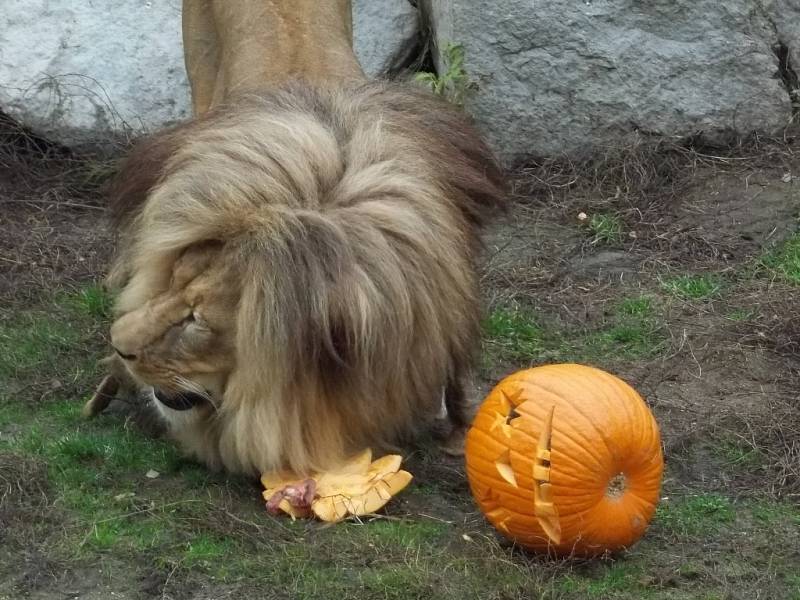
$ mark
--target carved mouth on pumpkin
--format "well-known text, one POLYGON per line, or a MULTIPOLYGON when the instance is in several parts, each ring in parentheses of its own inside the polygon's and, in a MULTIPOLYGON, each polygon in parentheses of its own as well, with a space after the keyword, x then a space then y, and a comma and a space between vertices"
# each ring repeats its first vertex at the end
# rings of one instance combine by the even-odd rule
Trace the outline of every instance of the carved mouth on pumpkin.
POLYGON ((207 402, 207 399, 202 395, 197 393, 185 391, 173 393, 168 393, 162 390, 154 389, 154 395, 156 399, 164 405, 173 410, 180 411, 185 411, 207 402))

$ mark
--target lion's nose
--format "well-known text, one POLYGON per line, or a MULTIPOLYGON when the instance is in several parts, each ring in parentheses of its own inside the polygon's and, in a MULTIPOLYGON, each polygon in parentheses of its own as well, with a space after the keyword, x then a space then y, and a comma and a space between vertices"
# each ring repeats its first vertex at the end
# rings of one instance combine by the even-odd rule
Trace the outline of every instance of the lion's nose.
POLYGON ((112 347, 117 354, 122 358, 126 360, 135 360, 137 355, 133 354, 128 354, 124 353, 117 348, 113 346, 112 347))
POLYGON ((135 360, 138 348, 138 346, 128 333, 130 328, 129 325, 130 320, 126 314, 112 324, 110 332, 110 342, 111 346, 118 356, 126 360, 135 360))

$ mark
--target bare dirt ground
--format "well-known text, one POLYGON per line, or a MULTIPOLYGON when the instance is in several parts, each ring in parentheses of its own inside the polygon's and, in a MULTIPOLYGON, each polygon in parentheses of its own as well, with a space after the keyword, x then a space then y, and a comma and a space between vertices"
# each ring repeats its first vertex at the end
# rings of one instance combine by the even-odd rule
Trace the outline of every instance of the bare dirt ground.
POLYGON ((555 561, 525 553, 488 527, 470 498, 461 460, 444 457, 426 444, 408 450, 407 466, 416 480, 374 519, 328 527, 267 516, 256 483, 211 474, 179 457, 137 406, 121 403, 98 421, 86 424, 77 413, 98 378, 95 362, 104 353, 108 301, 98 286, 114 244, 103 222, 101 182, 114 164, 74 159, 48 149, 0 157, 0 361, 0 598, 395 598, 800 598, 800 241, 800 156, 795 141, 753 139, 718 149, 638 137, 585 161, 546 159, 514 172, 513 204, 488 235, 483 281, 487 304, 486 340, 474 394, 478 401, 500 377, 516 369, 547 362, 580 361, 610 370, 633 384, 648 401, 661 427, 667 466, 659 512, 643 540, 621 556, 593 561, 555 561), (143 476, 151 468, 160 472, 156 479, 143 476))

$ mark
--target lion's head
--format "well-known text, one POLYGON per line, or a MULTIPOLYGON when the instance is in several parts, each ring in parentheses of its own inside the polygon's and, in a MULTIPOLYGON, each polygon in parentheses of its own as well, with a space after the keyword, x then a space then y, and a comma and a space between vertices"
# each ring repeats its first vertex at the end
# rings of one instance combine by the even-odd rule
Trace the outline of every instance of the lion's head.
POLYGON ((235 366, 236 322, 235 317, 239 300, 240 278, 227 264, 223 246, 218 241, 189 246, 173 263, 168 286, 159 290, 141 304, 121 315, 111 327, 111 344, 118 356, 125 361, 135 378, 152 386, 159 400, 173 409, 187 409, 205 402, 213 403, 224 396, 225 383, 235 366))
POLYGON ((145 141, 128 158, 115 187, 114 206, 120 231, 120 251, 110 280, 121 287, 110 337, 119 360, 138 383, 153 388, 157 405, 184 447, 211 465, 250 473, 288 467, 300 471, 327 467, 346 452, 396 441, 438 413, 443 388, 454 407, 461 401, 460 385, 478 341, 479 304, 475 263, 479 228, 503 195, 499 170, 462 113, 426 92, 386 83, 370 83, 334 91, 298 85, 244 97, 187 125, 145 141))

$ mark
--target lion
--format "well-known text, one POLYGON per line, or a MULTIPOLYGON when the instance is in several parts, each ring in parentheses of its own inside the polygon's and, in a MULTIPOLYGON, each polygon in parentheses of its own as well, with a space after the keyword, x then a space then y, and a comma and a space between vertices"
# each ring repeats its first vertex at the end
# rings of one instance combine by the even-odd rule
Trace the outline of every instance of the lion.
POLYGON ((325 470, 362 448, 395 448, 434 422, 444 402, 454 435, 462 435, 470 417, 464 389, 479 344, 481 305, 476 265, 482 228, 503 203, 505 192, 501 168, 464 112, 411 83, 366 80, 352 51, 349 1, 288 0, 267 2, 187 2, 184 6, 186 61, 193 94, 194 119, 139 141, 125 159, 111 189, 109 208, 119 243, 107 281, 117 292, 111 329, 111 372, 85 410, 92 415, 102 409, 121 383, 149 392, 171 435, 187 453, 212 468, 253 475, 278 470, 306 473, 325 470))

